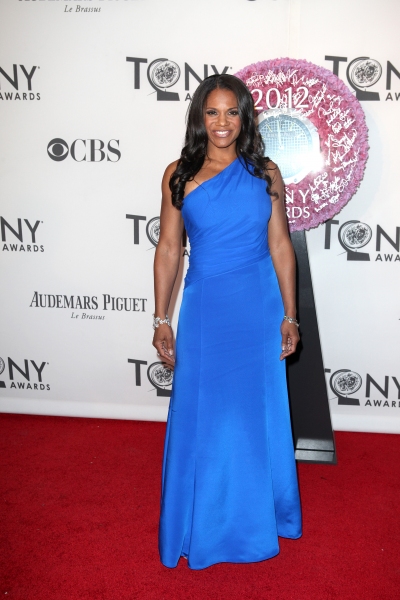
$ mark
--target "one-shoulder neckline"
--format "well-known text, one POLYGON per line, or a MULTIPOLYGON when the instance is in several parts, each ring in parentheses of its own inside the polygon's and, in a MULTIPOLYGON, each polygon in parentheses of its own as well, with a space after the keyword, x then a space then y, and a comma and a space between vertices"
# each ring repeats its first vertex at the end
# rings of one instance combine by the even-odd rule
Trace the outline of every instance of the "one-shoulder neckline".
POLYGON ((240 157, 236 157, 230 164, 225 167, 219 172, 213 176, 199 184, 199 185, 184 196, 183 200, 185 200, 193 193, 200 188, 205 184, 216 178, 220 175, 226 172, 239 158, 240 157))

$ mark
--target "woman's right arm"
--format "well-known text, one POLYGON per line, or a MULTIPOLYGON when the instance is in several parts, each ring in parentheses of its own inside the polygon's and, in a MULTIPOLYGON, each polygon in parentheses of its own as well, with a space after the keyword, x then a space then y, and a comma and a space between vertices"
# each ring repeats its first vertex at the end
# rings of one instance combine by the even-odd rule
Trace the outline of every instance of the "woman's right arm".
MULTIPOLYGON (((162 201, 160 219, 160 235, 158 244, 156 248, 154 265, 155 316, 165 319, 180 263, 183 226, 183 219, 180 211, 172 205, 169 183, 172 174, 176 169, 177 161, 166 168, 162 182, 162 201)), ((170 366, 173 366, 175 361, 174 354, 172 329, 166 324, 161 324, 154 332, 153 345, 157 350, 162 360, 170 366)))

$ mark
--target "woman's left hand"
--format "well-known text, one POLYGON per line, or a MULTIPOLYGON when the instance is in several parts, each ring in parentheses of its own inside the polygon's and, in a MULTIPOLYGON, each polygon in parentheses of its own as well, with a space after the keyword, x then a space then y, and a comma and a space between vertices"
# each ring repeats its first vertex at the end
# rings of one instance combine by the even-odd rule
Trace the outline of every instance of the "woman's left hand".
POLYGON ((298 328, 294 323, 291 323, 285 320, 284 319, 281 326, 282 342, 282 352, 280 356, 280 360, 284 359, 295 352, 298 343, 300 339, 298 328))

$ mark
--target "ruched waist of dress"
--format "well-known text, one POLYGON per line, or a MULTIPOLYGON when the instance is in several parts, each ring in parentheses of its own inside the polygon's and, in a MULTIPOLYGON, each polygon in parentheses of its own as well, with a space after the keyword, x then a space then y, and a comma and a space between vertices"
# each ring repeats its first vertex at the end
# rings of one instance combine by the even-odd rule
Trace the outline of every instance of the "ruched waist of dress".
POLYGON ((185 288, 202 279, 214 277, 245 268, 266 259, 270 257, 270 253, 267 248, 265 251, 255 256, 249 257, 245 260, 242 259, 238 260, 230 260, 221 262, 217 262, 211 265, 199 264, 191 259, 185 279, 185 283, 184 288, 185 288))

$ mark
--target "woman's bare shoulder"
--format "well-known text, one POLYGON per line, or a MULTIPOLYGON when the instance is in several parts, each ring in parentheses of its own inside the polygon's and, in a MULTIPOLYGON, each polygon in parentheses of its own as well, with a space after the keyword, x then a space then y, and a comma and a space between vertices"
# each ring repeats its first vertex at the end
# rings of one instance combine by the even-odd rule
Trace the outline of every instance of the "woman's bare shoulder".
POLYGON ((271 178, 272 182, 277 179, 281 178, 281 174, 278 166, 276 163, 269 159, 266 163, 265 168, 266 172, 271 178))
POLYGON ((176 169, 178 165, 179 161, 179 159, 178 159, 168 165, 165 170, 165 175, 167 175, 171 176, 172 174, 176 169))
POLYGON ((168 190, 169 186, 170 179, 175 170, 176 170, 179 160, 176 160, 168 165, 165 170, 162 180, 162 187, 166 186, 164 187, 168 190))
POLYGON ((270 190, 271 196, 275 199, 284 198, 284 184, 282 176, 280 171, 278 165, 271 160, 267 161, 265 169, 267 174, 271 180, 270 190))

